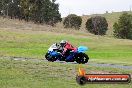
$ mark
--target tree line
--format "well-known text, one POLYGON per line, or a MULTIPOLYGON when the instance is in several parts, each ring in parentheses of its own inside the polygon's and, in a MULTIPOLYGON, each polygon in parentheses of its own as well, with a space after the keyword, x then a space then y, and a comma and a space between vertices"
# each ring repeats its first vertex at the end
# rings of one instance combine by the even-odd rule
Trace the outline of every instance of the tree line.
MULTIPOLYGON (((114 31, 113 29, 113 35, 117 38, 128 39, 132 39, 132 14, 128 14, 127 12, 123 12, 123 14, 119 17, 118 21, 114 23, 113 27, 114 31)), ((90 17, 85 24, 86 30, 87 30, 91 33, 97 35, 101 35, 101 36, 105 35, 108 29, 108 24, 106 18, 101 16, 92 16, 94 17, 90 17)), ((65 28, 74 28, 78 30, 80 29, 82 23, 82 19, 81 17, 74 14, 71 14, 69 15, 64 19, 63 24, 65 28)))
MULTIPOLYGON (((42 24, 43 23, 54 26, 56 23, 62 21, 61 15, 59 12, 59 4, 55 3, 56 1, 56 0, 0 0, 0 15, 4 17, 9 17, 12 19, 16 19, 28 21, 34 21, 32 22, 37 23, 42 24)), ((114 32, 114 36, 118 38, 128 39, 132 39, 132 15, 125 12, 119 18, 118 22, 116 22, 113 26, 114 32)), ((97 35, 105 35, 108 29, 108 25, 107 21, 105 17, 97 16, 93 16, 95 17, 90 17, 87 21, 85 25, 86 25, 86 30, 87 30, 91 33, 97 35)), ((63 24, 65 28, 74 28, 78 30, 80 29, 82 23, 82 19, 81 17, 74 14, 71 14, 64 18, 63 24)))
POLYGON ((59 4, 55 3, 57 1, 55 0, 0 0, 0 15, 6 17, 10 17, 11 19, 15 19, 13 18, 21 20, 32 21, 36 23, 43 23, 48 24, 53 26, 56 23, 62 20, 61 18, 61 14, 59 12, 59 4))

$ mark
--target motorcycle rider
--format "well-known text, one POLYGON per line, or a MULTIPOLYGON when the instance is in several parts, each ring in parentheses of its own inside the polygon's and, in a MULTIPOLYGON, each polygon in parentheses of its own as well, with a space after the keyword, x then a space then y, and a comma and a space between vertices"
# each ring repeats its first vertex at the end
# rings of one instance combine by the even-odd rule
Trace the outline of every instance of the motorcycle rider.
POLYGON ((74 55, 69 52, 73 51, 74 53, 77 49, 77 48, 72 46, 69 42, 65 40, 61 40, 60 44, 62 49, 63 49, 63 54, 66 58, 66 61, 68 61, 72 60, 72 55, 74 55))
POLYGON ((65 40, 61 40, 59 50, 61 50, 63 52, 64 51, 64 47, 67 41, 65 40))
POLYGON ((70 51, 75 50, 76 50, 76 48, 72 46, 69 42, 65 40, 61 40, 60 45, 61 47, 60 48, 65 52, 67 50, 72 50, 70 51))

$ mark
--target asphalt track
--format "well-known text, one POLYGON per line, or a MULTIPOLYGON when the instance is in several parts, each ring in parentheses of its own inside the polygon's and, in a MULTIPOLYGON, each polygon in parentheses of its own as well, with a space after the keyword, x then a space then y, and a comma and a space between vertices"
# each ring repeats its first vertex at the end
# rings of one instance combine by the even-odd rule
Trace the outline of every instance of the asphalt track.
MULTIPOLYGON (((113 68, 124 69, 128 70, 132 70, 132 65, 127 65, 115 64, 101 63, 97 63, 91 62, 90 59, 88 63, 85 64, 88 65, 98 67, 106 67, 107 68, 108 67, 113 68)), ((37 59, 33 58, 29 58, 15 57, 2 57, 2 59, 16 60, 22 61, 26 61, 39 62, 48 62, 46 59, 42 60, 37 59)), ((79 64, 75 62, 70 62, 60 61, 56 61, 52 63, 56 63, 69 64, 79 64)))

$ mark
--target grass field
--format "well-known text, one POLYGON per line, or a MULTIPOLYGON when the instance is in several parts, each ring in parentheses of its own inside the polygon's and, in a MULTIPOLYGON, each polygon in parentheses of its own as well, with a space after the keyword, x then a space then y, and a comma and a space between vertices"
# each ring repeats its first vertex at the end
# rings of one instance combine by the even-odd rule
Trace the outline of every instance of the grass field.
MULTIPOLYGON (((78 65, 76 64, 72 65, 72 64, 51 63, 52 62, 46 63, 48 62, 32 62, 28 61, 26 62, 10 60, 5 60, 1 58, 0 61, 0 87, 3 88, 80 88, 81 86, 77 84, 75 78, 78 71, 78 65)), ((132 71, 122 70, 118 69, 102 68, 97 68, 85 65, 82 65, 83 68, 84 66, 88 74, 89 73, 109 73, 113 72, 118 73, 132 73, 132 71)), ((102 88, 132 88, 132 83, 128 84, 90 84, 82 86, 82 88, 97 88, 95 87, 102 88)))
POLYGON ((83 37, 80 33, 80 35, 63 33, 45 32, 33 31, 26 31, 0 30, 0 55, 3 56, 9 56, 26 57, 33 58, 44 59, 44 55, 51 44, 57 42, 62 41, 60 40, 65 39, 69 41, 75 46, 83 45, 89 47, 89 51, 85 53, 87 53, 91 59, 89 60, 93 60, 97 62, 116 63, 132 64, 132 41, 130 40, 117 39, 105 37, 101 37, 90 35, 83 35, 83 37))
MULTIPOLYGON (((23 21, 13 20, 0 18, 0 88, 54 88, 80 88, 80 86, 76 83, 75 78, 76 75, 78 70, 78 65, 76 64, 68 64, 70 63, 64 64, 60 63, 40 62, 35 62, 27 61, 25 62, 21 61, 7 60, 3 58, 4 56, 11 57, 22 57, 29 58, 44 59, 44 55, 51 44, 57 42, 61 41, 63 39, 68 40, 72 45, 77 46, 83 45, 89 47, 89 51, 85 52, 90 56, 90 61, 98 63, 112 63, 130 65, 132 64, 132 42, 131 40, 123 39, 116 39, 112 37, 104 36, 95 36, 83 30, 83 28, 79 31, 61 28, 61 26, 59 27, 52 27, 43 25, 39 25, 31 23, 32 22, 26 23, 23 21)), ((102 67, 95 67, 87 65, 81 65, 83 66, 81 67, 86 69, 87 73, 128 73, 132 74, 132 70, 126 70, 102 67)), ((128 84, 91 84, 84 86, 81 87, 83 88, 97 88, 95 87, 102 88, 132 88, 132 83, 128 84)))

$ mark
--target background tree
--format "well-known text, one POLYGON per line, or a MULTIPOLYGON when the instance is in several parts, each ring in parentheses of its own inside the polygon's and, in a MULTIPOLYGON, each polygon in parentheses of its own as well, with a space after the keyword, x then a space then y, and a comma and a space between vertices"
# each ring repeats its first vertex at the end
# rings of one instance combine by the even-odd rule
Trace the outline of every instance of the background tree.
MULTIPOLYGON (((49 16, 49 18, 48 23, 52 25, 53 25, 59 21, 62 21, 61 16, 59 13, 59 4, 55 4, 55 1, 57 0, 52 0, 51 6, 52 7, 48 9, 50 9, 49 16)), ((47 19, 48 19, 48 18, 47 17, 47 19)))
POLYGON ((64 19, 63 24, 65 28, 72 28, 79 29, 81 26, 82 22, 82 18, 81 17, 74 14, 71 14, 69 15, 64 19))
POLYGON ((3 8, 2 4, 3 0, 1 0, 0 3, 0 15, 2 15, 2 6, 3 8))
POLYGON ((55 3, 55 0, 52 1, 48 0, 21 0, 21 4, 23 12, 25 15, 25 17, 35 22, 36 23, 43 23, 48 24, 54 26, 54 24, 60 21, 61 21, 61 16, 59 12, 59 5, 55 3))
POLYGON ((14 18, 18 18, 18 16, 20 13, 18 5, 20 4, 20 0, 10 0, 7 4, 7 16, 11 17, 11 19, 14 18))
POLYGON ((23 19, 27 21, 29 21, 29 20, 34 22, 37 23, 43 23, 48 24, 54 26, 54 24, 55 24, 60 21, 61 21, 61 16, 59 12, 59 5, 56 3, 54 2, 57 0, 1 0, 0 3, 0 14, 2 15, 6 15, 7 17, 14 18, 23 19))
POLYGON ((114 30, 114 36, 118 38, 128 39, 132 39, 132 15, 125 12, 119 17, 118 23, 117 21, 113 26, 114 30))
POLYGON ((96 16, 94 17, 92 17, 87 20, 86 24, 86 28, 89 32, 94 34, 97 35, 105 35, 107 30, 108 30, 108 24, 106 19, 104 18, 106 17, 96 16))
POLYGON ((32 18, 30 18, 32 13, 31 14, 31 9, 32 9, 30 5, 31 5, 30 0, 22 0, 20 1, 21 11, 23 15, 23 18, 27 21, 30 19, 32 18))
POLYGON ((1 7, 0 5, 1 12, 0 10, 1 14, 2 15, 4 16, 7 15, 7 10, 8 4, 10 0, 1 0, 0 3, 1 7))

